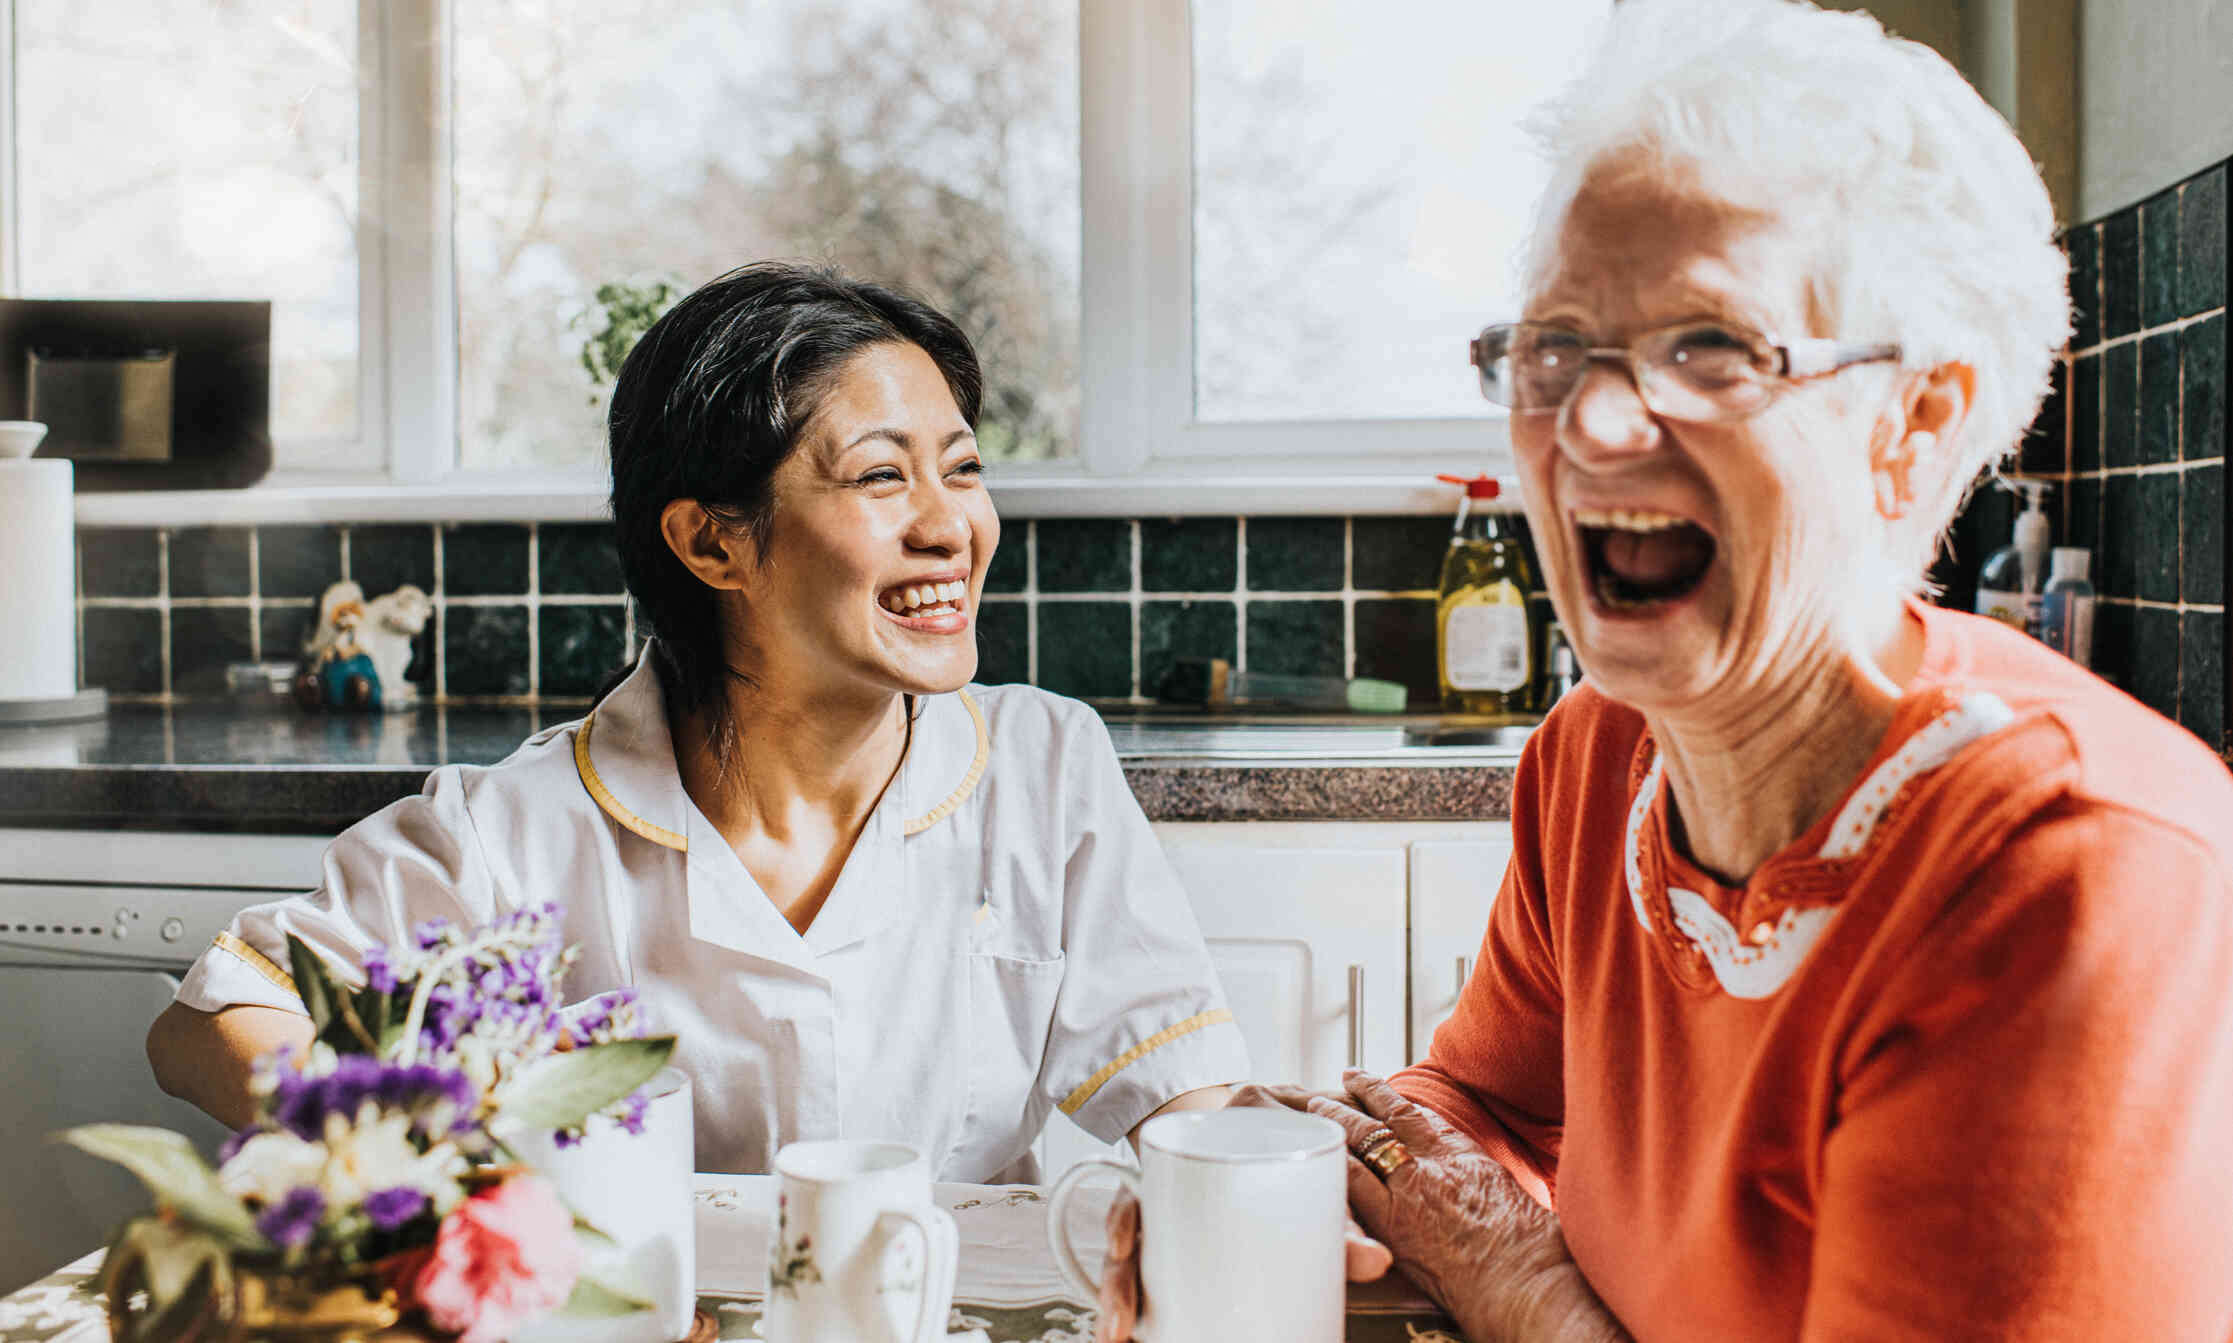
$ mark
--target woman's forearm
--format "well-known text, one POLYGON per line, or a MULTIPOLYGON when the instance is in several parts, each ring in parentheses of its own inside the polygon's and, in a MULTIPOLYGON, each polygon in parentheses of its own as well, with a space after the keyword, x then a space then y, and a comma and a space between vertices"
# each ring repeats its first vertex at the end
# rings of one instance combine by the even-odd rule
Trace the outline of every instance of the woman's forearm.
POLYGON ((174 1001, 152 1024, 147 1041, 148 1058, 157 1082, 165 1092, 197 1106, 231 1128, 243 1128, 255 1119, 255 1103, 250 1087, 255 1060, 284 1046, 307 1047, 314 1035, 309 1018, 270 1007, 239 1005, 210 1014, 174 1001))
POLYGON ((1480 1230, 1461 1281, 1437 1282, 1437 1294, 1471 1339, 1518 1343, 1614 1343, 1629 1336, 1597 1296, 1570 1254, 1555 1214, 1534 1200, 1502 1166, 1491 1162, 1492 1172, 1481 1190, 1474 1225, 1480 1230))

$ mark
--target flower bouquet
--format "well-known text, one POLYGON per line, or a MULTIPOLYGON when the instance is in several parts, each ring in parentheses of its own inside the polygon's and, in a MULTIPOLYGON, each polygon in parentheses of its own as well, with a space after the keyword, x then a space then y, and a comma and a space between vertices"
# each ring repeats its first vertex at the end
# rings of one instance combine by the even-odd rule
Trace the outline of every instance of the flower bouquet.
POLYGON ((544 1314, 617 1315, 644 1305, 584 1271, 584 1245, 599 1236, 570 1213, 548 1182, 515 1158, 504 1139, 541 1129, 569 1143, 594 1124, 641 1132, 645 1086, 672 1055, 674 1037, 644 1037, 632 992, 624 989, 562 1011, 559 984, 575 953, 562 945, 555 905, 510 913, 472 931, 438 919, 417 927, 410 947, 374 947, 365 957, 362 987, 346 985, 306 943, 289 936, 292 976, 316 1032, 308 1048, 257 1062, 258 1120, 225 1143, 213 1168, 181 1135, 157 1128, 101 1124, 69 1130, 64 1141, 131 1169, 151 1190, 157 1209, 127 1222, 111 1244, 102 1279, 118 1339, 229 1337, 347 1338, 404 1323, 487 1343, 544 1314))

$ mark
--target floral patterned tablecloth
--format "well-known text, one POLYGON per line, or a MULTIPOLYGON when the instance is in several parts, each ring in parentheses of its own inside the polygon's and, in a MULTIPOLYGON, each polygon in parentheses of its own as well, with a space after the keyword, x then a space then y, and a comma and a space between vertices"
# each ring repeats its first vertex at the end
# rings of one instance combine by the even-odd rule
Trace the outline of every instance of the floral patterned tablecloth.
MULTIPOLYGON (((955 1215, 962 1243, 952 1330, 980 1330, 994 1343, 1084 1343, 1092 1338, 1093 1314, 1088 1304, 1075 1300, 1055 1268, 1045 1242, 1044 1202, 1038 1189, 1026 1186, 938 1185, 935 1196, 955 1215)), ((721 1339, 756 1339, 766 1240, 775 1195, 770 1177, 701 1175, 697 1179, 698 1280, 701 1310, 716 1322, 721 1339)), ((106 1337, 104 1306, 94 1284, 102 1258, 97 1251, 0 1300, 0 1343, 89 1343, 106 1337)), ((1398 1283, 1352 1291, 1346 1338, 1349 1343, 1463 1343, 1453 1326, 1424 1300, 1398 1283)), ((1098 1209, 1088 1190, 1074 1235, 1079 1251, 1091 1258, 1099 1251, 1098 1209)))

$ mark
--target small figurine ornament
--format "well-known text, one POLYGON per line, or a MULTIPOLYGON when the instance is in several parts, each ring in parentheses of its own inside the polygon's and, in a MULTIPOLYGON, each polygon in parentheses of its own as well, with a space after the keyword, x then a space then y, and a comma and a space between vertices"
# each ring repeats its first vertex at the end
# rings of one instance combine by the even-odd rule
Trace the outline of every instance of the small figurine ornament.
POLYGON ((321 599, 319 623, 305 649, 305 658, 294 685, 295 699, 303 708, 400 711, 414 706, 418 689, 404 676, 412 659, 412 639, 423 630, 433 611, 431 599, 418 587, 407 584, 367 604, 359 584, 344 580, 329 587, 321 599))

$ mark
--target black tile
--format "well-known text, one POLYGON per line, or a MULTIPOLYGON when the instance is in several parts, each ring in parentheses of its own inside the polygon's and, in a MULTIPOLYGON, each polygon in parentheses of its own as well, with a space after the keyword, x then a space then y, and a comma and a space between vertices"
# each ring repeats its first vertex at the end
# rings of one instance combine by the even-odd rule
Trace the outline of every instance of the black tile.
POLYGON ((226 693, 225 669, 228 664, 251 660, 251 614, 246 607, 212 608, 174 607, 171 614, 172 693, 184 695, 216 695, 226 693))
POLYGON ((1450 545, 1451 523, 1443 516, 1401 516, 1397 517, 1356 517, 1352 522, 1351 582, 1356 589, 1368 591, 1433 591, 1439 586, 1441 567, 1450 545))
POLYGON ((2182 550, 2183 600, 2189 603, 2223 603, 2227 569, 2226 532, 2227 515, 2224 483, 2226 467, 2222 462, 2190 467, 2184 473, 2184 501, 2182 513, 2182 550))
POLYGON ((1237 606, 1233 601, 1149 601, 1142 604, 1140 626, 1141 693, 1162 698, 1171 668, 1181 658, 1217 658, 1232 662, 1237 656, 1238 624, 1237 606))
POLYGON ((537 564, 539 589, 542 594, 617 594, 624 591, 620 563, 615 545, 614 528, 608 523, 544 523, 537 528, 537 564))
MULTIPOLYGON (((2102 518, 2102 483, 2100 478, 2074 478, 2069 484, 2063 544, 2098 551, 2102 518)), ((2097 553, 2094 563, 2093 580, 2098 583, 2101 579, 2100 560, 2097 553)))
POLYGON ((82 591, 86 596, 152 597, 161 595, 160 536, 155 529, 127 528, 89 528, 78 531, 82 591))
POLYGON ((1028 581, 1030 524, 1022 520, 1004 521, 1000 544, 996 547, 987 571, 985 590, 989 592, 1018 593, 1025 591, 1028 581))
POLYGON ((2225 409, 2225 318, 2221 313, 2189 326, 2181 332, 2185 373, 2184 406, 2182 424, 2182 455, 2188 460, 2223 458, 2228 451, 2225 409))
POLYGON ((2125 603, 2103 601, 2096 606, 2092 670, 2130 692, 2133 660, 2134 616, 2137 608, 2125 603))
POLYGON ((2073 363, 2071 405, 2071 470, 2078 473, 2099 471, 2102 465, 2101 442, 2101 370, 2102 359, 2098 353, 2079 356, 2073 363))
POLYGON ((2173 187, 2141 205, 2140 214, 2142 257, 2140 320, 2144 329, 2164 325, 2178 319, 2179 277, 2178 269, 2179 215, 2179 191, 2173 187))
POLYGON ((1359 599, 1354 606, 1355 675, 1399 682, 1408 688, 1410 704, 1430 707, 1440 701, 1435 628, 1436 602, 1426 599, 1359 599))
MULTIPOLYGON (((502 596, 526 593, 528 576, 527 549, 528 528, 522 524, 473 524, 444 528, 442 539, 444 593, 454 596, 502 596)), ((367 596, 379 595, 368 587, 367 596)))
POLYGON ((2020 470, 2027 475, 2061 475, 2069 469, 2068 385, 2069 367, 2067 360, 2057 359, 2052 366, 2049 387, 2039 412, 2021 444, 2020 470))
POLYGON ((2101 595, 2128 599, 2137 595, 2140 538, 2139 497, 2139 476, 2127 474, 2109 476, 2104 480, 2103 511, 2095 583, 2101 595))
POLYGON ((2182 665, 2179 711, 2179 722, 2215 749, 2220 747, 2224 734, 2228 691, 2225 655, 2225 618, 2222 612, 2189 612, 2183 614, 2182 665))
POLYGON ((2178 712, 2178 685, 2180 669, 2180 624, 2178 611, 2161 607, 2139 607, 2134 610, 2130 690, 2134 697, 2164 716, 2175 718, 2178 712))
POLYGON ((172 531, 169 546, 169 593, 174 597, 248 596, 250 591, 249 534, 246 528, 226 527, 191 527, 172 531))
POLYGON ((2103 360, 2103 405, 2102 456, 2105 467, 2133 466, 2138 460, 2138 343, 2128 342, 2105 349, 2103 360))
POLYGON ((318 616, 315 608, 308 606, 275 606, 266 604, 259 612, 261 658, 266 661, 299 661, 304 654, 304 646, 313 631, 318 616))
POLYGON ((2129 207, 2101 221, 2103 336, 2108 339, 2130 334, 2139 329, 2140 297, 2140 261, 2138 208, 2129 207))
POLYGON ((979 656, 979 664, 974 679, 983 684, 1027 683, 1029 679, 1029 606, 1023 602, 985 602, 978 607, 975 617, 979 656))
POLYGON ((1039 592, 1106 592, 1130 590, 1132 575, 1131 522, 1120 519, 1041 519, 1036 529, 1039 592))
POLYGON ((432 525, 377 525, 354 527, 349 532, 350 574, 369 598, 381 596, 409 583, 430 594, 436 589, 432 525))
POLYGON ((2138 459, 2142 464, 2174 462, 2179 456, 2180 372, 2180 332, 2168 331, 2148 336, 2141 342, 2138 459))
POLYGON ((528 692, 528 612, 524 606, 447 606, 443 614, 443 645, 447 694, 454 696, 523 695, 528 692))
POLYGON ((1255 517, 1247 521, 1247 585, 1250 590, 1264 592, 1297 592, 1340 591, 1343 578, 1344 521, 1336 518, 1255 517))
POLYGON ((2190 180, 2183 189, 2180 202, 2179 305, 2183 314, 2193 315, 2226 305, 2227 289, 2227 235, 2226 220, 2227 166, 2222 164, 2190 180))
POLYGON ((2065 244, 2070 260, 2070 289, 2074 312, 2074 329, 2070 346, 2075 351, 2084 351, 2100 343, 2101 335, 2100 269, 2099 262, 2099 230, 2096 224, 2074 226, 2065 236, 2065 244))
POLYGON ((81 677, 86 686, 103 688, 113 694, 157 694, 162 692, 162 616, 158 610, 86 607, 81 614, 84 655, 81 677))
POLYGON ((1141 523, 1141 578, 1143 590, 1158 592, 1224 592, 1237 588, 1239 568, 1238 522, 1231 518, 1176 518, 1172 519, 1144 519, 1141 523))
POLYGON ((546 604, 538 607, 538 694, 542 696, 586 696, 593 695, 625 660, 624 609, 620 604, 596 605, 546 604))
POLYGON ((257 532, 258 594, 262 597, 317 597, 341 577, 339 533, 335 528, 320 526, 265 526, 257 532))
POLYGON ((2138 539, 2136 561, 2138 596, 2144 600, 2177 603, 2179 596, 2181 476, 2174 472, 2159 472, 2138 476, 2139 500, 2138 539))
POLYGON ((1039 639, 1038 684, 1049 691, 1082 698, 1123 698, 1131 695, 1131 609, 1127 603, 1108 601, 1040 603, 1036 612, 1039 639))
POLYGON ((1339 600, 1322 601, 1274 601, 1249 603, 1246 611, 1248 670, 1255 672, 1339 676, 1344 673, 1343 605, 1339 600))

